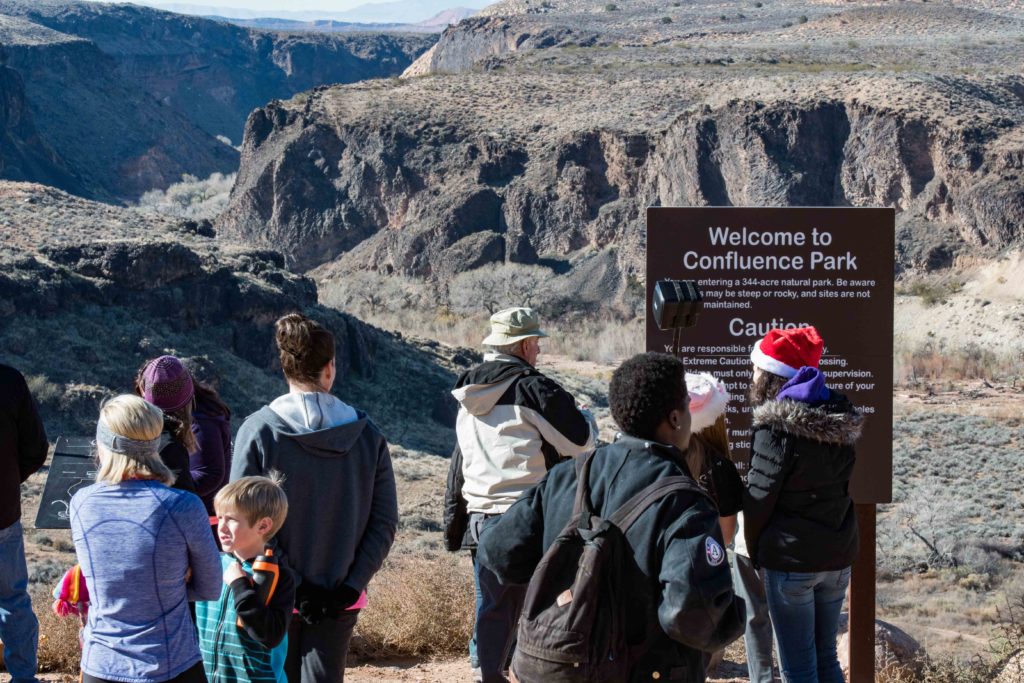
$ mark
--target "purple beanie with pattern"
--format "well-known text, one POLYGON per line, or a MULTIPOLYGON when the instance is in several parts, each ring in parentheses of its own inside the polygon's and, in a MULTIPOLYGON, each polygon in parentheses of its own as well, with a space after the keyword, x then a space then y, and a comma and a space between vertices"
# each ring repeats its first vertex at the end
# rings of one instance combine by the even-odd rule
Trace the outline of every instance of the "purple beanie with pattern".
POLYGON ((180 360, 174 356, 166 355, 157 358, 149 362, 144 369, 142 377, 143 398, 166 412, 172 412, 181 408, 192 400, 194 393, 194 388, 192 378, 180 360))

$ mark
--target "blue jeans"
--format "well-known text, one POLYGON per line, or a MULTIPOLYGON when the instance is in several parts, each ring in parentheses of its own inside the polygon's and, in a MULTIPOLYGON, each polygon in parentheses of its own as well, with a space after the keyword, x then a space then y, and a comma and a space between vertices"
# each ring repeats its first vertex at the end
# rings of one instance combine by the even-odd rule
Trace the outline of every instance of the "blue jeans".
POLYGON ((0 639, 4 644, 4 660, 8 671, 13 678, 13 683, 30 683, 36 681, 38 630, 38 622, 33 612, 30 598, 27 591, 28 579, 21 525, 20 521, 0 531, 0 639))
POLYGON ((473 552, 474 575, 476 588, 476 620, 473 639, 469 646, 472 666, 480 668, 483 683, 505 683, 507 680, 503 673, 515 638, 518 621, 525 599, 526 585, 503 585, 492 572, 480 564, 473 552))
POLYGON ((730 551, 731 564, 735 594, 743 599, 746 605, 746 629, 744 633, 744 642, 748 667, 748 676, 750 683, 773 683, 773 639, 772 626, 765 595, 764 570, 755 569, 749 557, 730 551))
POLYGON ((783 674, 787 683, 843 683, 844 679, 836 651, 836 635, 839 617, 850 578, 850 569, 821 572, 788 572, 765 569, 766 596, 777 641, 783 674))

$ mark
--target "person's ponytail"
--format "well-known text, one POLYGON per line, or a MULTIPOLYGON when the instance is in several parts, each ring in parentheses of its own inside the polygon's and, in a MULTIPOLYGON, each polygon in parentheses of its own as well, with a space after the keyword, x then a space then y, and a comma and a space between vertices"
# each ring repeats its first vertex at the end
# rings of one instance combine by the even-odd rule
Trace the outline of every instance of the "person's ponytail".
POLYGON ((278 319, 275 325, 277 346, 282 369, 286 378, 294 382, 306 384, 317 384, 322 370, 335 356, 335 340, 333 334, 315 321, 299 313, 293 313, 278 319))

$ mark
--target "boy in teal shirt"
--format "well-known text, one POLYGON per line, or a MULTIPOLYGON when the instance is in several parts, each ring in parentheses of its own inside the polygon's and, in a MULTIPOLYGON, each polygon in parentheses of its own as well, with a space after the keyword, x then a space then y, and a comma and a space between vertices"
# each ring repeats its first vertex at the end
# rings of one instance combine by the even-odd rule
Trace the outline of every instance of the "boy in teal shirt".
POLYGON ((278 557, 273 537, 285 521, 288 507, 287 498, 277 478, 250 476, 232 482, 219 491, 213 502, 218 521, 217 533, 221 543, 224 586, 219 600, 196 603, 196 619, 204 667, 210 683, 287 683, 284 667, 287 650, 287 633, 294 606, 295 580, 282 558, 278 557))

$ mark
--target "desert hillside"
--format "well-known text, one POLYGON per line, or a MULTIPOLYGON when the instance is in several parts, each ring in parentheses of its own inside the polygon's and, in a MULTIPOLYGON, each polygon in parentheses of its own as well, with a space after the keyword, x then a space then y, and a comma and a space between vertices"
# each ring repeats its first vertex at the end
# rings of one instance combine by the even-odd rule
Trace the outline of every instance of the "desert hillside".
POLYGON ((599 273, 597 297, 624 302, 631 280, 643 278, 644 209, 651 205, 890 206, 898 210, 898 262, 901 273, 924 273, 953 267, 962 257, 986 259, 1020 242, 1024 203, 1019 177, 1024 151, 1024 83, 1020 76, 1024 11, 1012 3, 742 2, 502 2, 446 31, 402 78, 321 89, 258 109, 248 121, 239 174, 228 209, 217 222, 225 235, 255 244, 282 244, 294 267, 395 273, 427 281, 449 281, 453 274, 495 263, 538 264, 570 281, 565 289, 580 290, 599 273))
POLYGON ((4 91, 18 117, 4 128, 20 147, 33 147, 33 155, 44 159, 30 163, 4 149, 0 178, 47 183, 84 196, 109 201, 131 200, 154 188, 164 189, 188 174, 204 178, 216 172, 233 173, 238 165, 237 145, 247 116, 254 108, 317 86, 398 75, 437 38, 433 36, 364 33, 347 35, 263 31, 131 5, 53 0, 3 0, 0 4, 0 46, 8 74, 21 82, 4 91))

